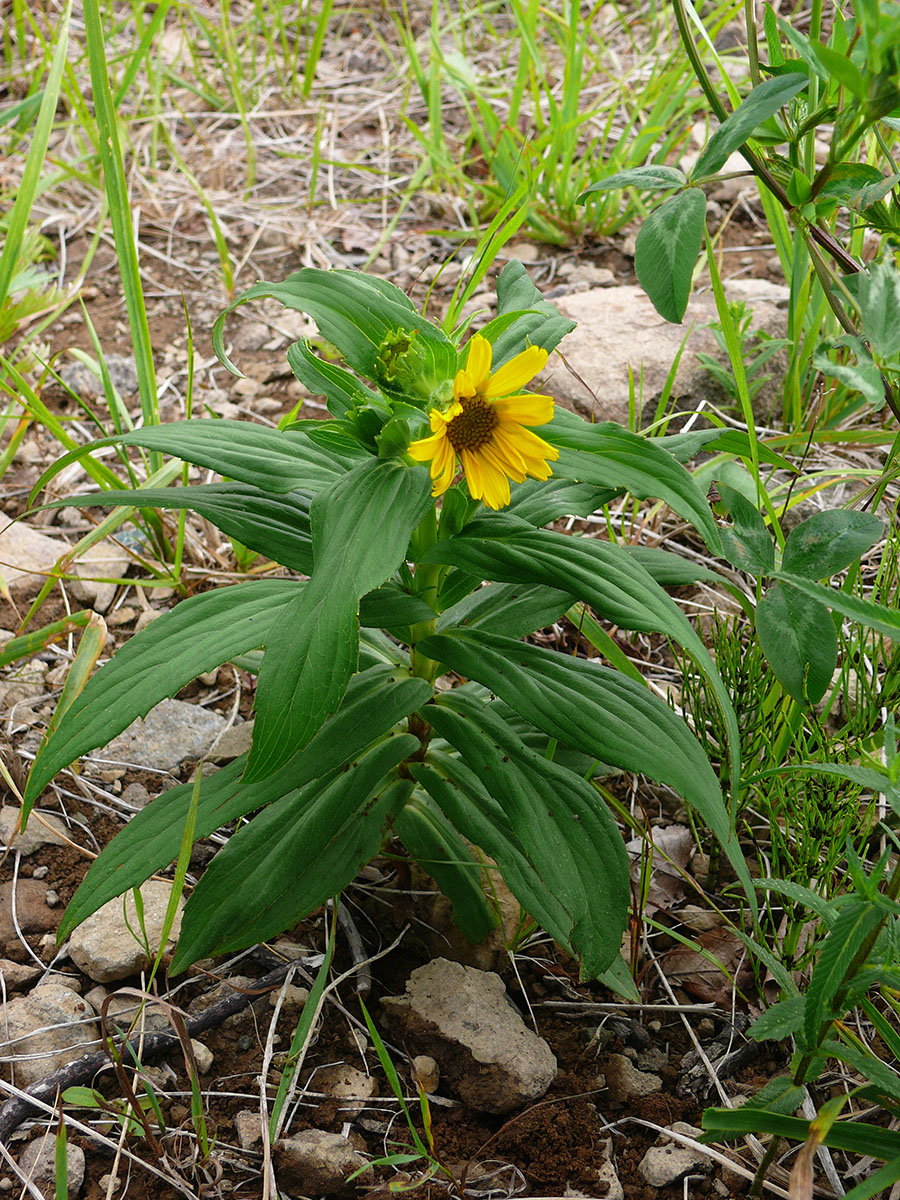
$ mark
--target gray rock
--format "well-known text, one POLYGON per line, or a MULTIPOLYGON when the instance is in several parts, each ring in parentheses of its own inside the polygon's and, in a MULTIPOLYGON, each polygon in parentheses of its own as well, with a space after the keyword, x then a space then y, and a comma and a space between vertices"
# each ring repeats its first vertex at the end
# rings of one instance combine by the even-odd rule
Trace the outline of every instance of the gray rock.
POLYGON ((297 1188, 305 1196, 331 1195, 353 1187, 347 1184, 348 1176, 366 1165, 367 1159, 350 1141, 338 1134, 309 1129, 292 1137, 275 1140, 272 1148, 278 1187, 297 1188))
POLYGON ((43 846, 48 844, 65 845, 68 837, 68 832, 63 822, 52 814, 32 813, 25 829, 14 836, 14 832, 21 810, 16 806, 4 805, 0 810, 0 841, 4 846, 17 850, 26 858, 43 846))
MULTIPOLYGON (((153 1002, 147 1002, 141 1012, 141 1002, 136 996, 112 993, 106 1008, 106 1018, 108 1023, 127 1030, 133 1026, 137 1031, 172 1032, 172 1026, 161 1007, 153 1002)), ((98 985, 85 994, 85 998, 92 1006, 99 1016, 109 993, 106 988, 98 985)))
POLYGON ((41 974, 41 969, 31 964, 22 964, 3 958, 0 962, 0 974, 7 994, 22 990, 32 984, 41 974))
POLYGON ((386 1018, 401 1032, 414 1052, 432 1056, 440 1065, 442 1075, 453 1085, 462 1100, 478 1111, 502 1114, 544 1095, 556 1076, 557 1062, 547 1042, 528 1028, 508 1001, 502 979, 496 974, 439 958, 413 971, 406 985, 405 996, 385 997, 382 1003, 386 1018))
POLYGON ((7 519, 0 514, 0 559, 3 563, 3 578, 12 591, 23 591, 35 587, 40 587, 61 556, 69 552, 70 547, 65 541, 42 534, 20 521, 5 527, 7 519))
POLYGON ((224 730, 209 753, 209 760, 216 763, 228 761, 248 752, 251 748, 254 721, 244 721, 235 724, 224 730))
POLYGON ((195 1039, 191 1039, 191 1045, 198 1071, 202 1075, 206 1075, 210 1073, 213 1067, 215 1059, 212 1050, 203 1043, 195 1039))
POLYGON ((0 943, 4 944, 17 938, 16 921, 23 934, 43 934, 55 930, 61 918, 61 913, 46 904, 46 885, 39 880, 19 878, 14 891, 12 881, 0 885, 0 943), (13 900, 15 904, 15 923, 13 917, 13 900))
POLYGON ((72 566, 77 579, 70 585, 73 593, 78 600, 91 606, 99 613, 108 612, 118 590, 118 584, 102 581, 124 577, 131 564, 131 558, 123 549, 107 539, 85 551, 72 566))
MULTIPOLYGON (((123 915, 123 898, 119 897, 110 900, 78 926, 70 937, 69 954, 73 962, 92 979, 100 983, 118 980, 134 974, 147 967, 148 958, 144 948, 131 931, 140 928, 135 908, 133 893, 129 892, 124 900, 128 923, 123 915)), ((140 890, 143 901, 143 919, 150 950, 154 955, 158 949, 172 885, 168 881, 151 879, 142 885, 140 890)), ((178 909, 170 935, 169 946, 173 946, 180 930, 183 901, 179 900, 178 909)))
MULTIPOLYGON (((649 1185, 657 1187, 664 1187, 676 1182, 689 1173, 708 1172, 712 1167, 711 1161, 701 1149, 666 1142, 649 1148, 638 1166, 638 1170, 649 1185)), ((676 1122, 672 1127, 672 1131, 690 1137, 696 1137, 701 1132, 685 1122, 676 1122)), ((665 1137, 664 1133, 660 1139, 661 1143, 665 1137)))
POLYGON ((262 1138, 261 1119, 259 1111, 249 1110, 241 1110, 235 1115, 234 1124, 240 1146, 245 1150, 250 1150, 261 1143, 262 1138))
MULTIPOLYGON (((682 326, 669 323, 660 317, 639 286, 630 285, 613 288, 597 288, 561 297, 554 301, 562 314, 578 322, 578 327, 564 338, 559 350, 584 384, 561 365, 546 374, 541 386, 567 408, 596 419, 628 423, 629 364, 637 387, 643 370, 643 401, 645 405, 660 394, 683 339, 689 335, 675 380, 674 395, 694 400, 709 398, 719 401, 723 398, 718 385, 695 358, 698 351, 723 359, 711 332, 705 325, 717 317, 714 300, 710 294, 696 293, 691 297, 682 326)), ((725 287, 729 300, 744 300, 754 311, 754 327, 775 336, 785 335, 787 288, 763 281, 728 280, 725 287)), ((757 402, 762 411, 770 404, 777 379, 760 393, 757 402)))
POLYGON ((174 771, 185 759, 201 759, 227 722, 219 713, 186 702, 175 700, 163 700, 143 719, 139 719, 92 758, 95 768, 114 763, 132 765, 160 771, 174 771))
POLYGON ((125 787, 122 792, 120 799, 125 803, 136 809, 142 809, 150 802, 153 797, 145 785, 139 782, 134 782, 125 787))
POLYGON ((340 1102, 339 1113, 347 1119, 353 1119, 365 1106, 366 1101, 378 1095, 377 1081, 351 1065, 339 1063, 324 1068, 316 1073, 313 1080, 315 1089, 340 1102))
POLYGON ((6 1006, 6 1024, 0 1044, 0 1061, 14 1064, 15 1080, 20 1087, 27 1087, 69 1063, 97 1045, 99 1030, 91 1009, 84 999, 68 988, 53 983, 36 988, 27 995, 12 999, 6 1006))
MULTIPOLYGON (((84 398, 89 399, 101 399, 104 395, 102 379, 83 362, 74 362, 61 368, 60 376, 65 384, 84 398)), ((133 356, 112 354, 104 357, 112 384, 122 397, 126 399, 137 391, 138 387, 137 369, 133 356)))
MULTIPOLYGON (((48 1134, 29 1143, 24 1148, 19 1158, 19 1167, 44 1196, 51 1200, 56 1194, 55 1138, 48 1134)), ((69 1142, 66 1147, 68 1198, 72 1200, 79 1196, 83 1185, 85 1170, 85 1158, 83 1150, 78 1146, 69 1142)))
POLYGON ((626 1056, 619 1054, 609 1054, 605 1061, 604 1071, 608 1088, 612 1097, 617 1100, 631 1100, 644 1097, 662 1090, 663 1082, 659 1075, 640 1071, 626 1056))

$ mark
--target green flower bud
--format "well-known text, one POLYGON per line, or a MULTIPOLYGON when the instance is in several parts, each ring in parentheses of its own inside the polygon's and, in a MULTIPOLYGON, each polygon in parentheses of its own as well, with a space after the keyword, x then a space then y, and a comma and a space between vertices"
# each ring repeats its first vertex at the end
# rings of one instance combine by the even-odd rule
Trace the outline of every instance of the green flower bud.
POLYGON ((395 330, 388 333, 380 344, 375 365, 375 377, 384 392, 392 396, 402 396, 418 408, 433 407, 452 400, 452 380, 435 373, 435 357, 426 337, 418 330, 395 330))

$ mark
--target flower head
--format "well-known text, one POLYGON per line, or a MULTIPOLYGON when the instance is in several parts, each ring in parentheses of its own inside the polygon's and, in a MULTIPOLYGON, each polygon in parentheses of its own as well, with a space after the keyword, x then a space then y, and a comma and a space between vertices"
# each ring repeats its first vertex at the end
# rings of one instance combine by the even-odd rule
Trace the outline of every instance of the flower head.
POLYGON ((417 462, 431 461, 430 474, 434 481, 433 496, 439 496, 451 486, 459 460, 473 499, 479 499, 495 510, 510 502, 509 479, 522 483, 527 476, 544 480, 552 474, 549 462, 558 459, 558 451, 524 426, 543 425, 552 419, 555 404, 551 396, 516 393, 544 367, 548 356, 545 350, 532 345, 491 374, 492 345, 485 337, 476 333, 470 340, 466 366, 455 374, 452 403, 446 413, 434 408, 429 414, 432 435, 411 443, 409 453, 417 462))

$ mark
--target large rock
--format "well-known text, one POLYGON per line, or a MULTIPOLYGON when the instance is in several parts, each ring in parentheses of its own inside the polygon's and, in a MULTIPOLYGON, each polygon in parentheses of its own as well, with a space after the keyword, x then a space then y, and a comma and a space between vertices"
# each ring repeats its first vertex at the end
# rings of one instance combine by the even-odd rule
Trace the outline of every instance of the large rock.
MULTIPOLYGON (((51 1133, 28 1143, 19 1157, 19 1167, 32 1183, 48 1200, 52 1200, 56 1195, 56 1145, 55 1138, 51 1133)), ((67 1171, 66 1169, 67 1195, 70 1200, 75 1200, 81 1193, 85 1171, 85 1156, 83 1151, 78 1145, 68 1142, 66 1148, 67 1171)))
POLYGON ((85 1000, 69 988, 53 983, 36 988, 27 995, 11 999, 6 1006, 6 1023, 0 1044, 0 1060, 13 1065, 16 1083, 21 1087, 28 1087, 97 1046, 99 1031, 93 1012, 85 1000))
POLYGON ((21 811, 17 806, 5 805, 0 808, 0 841, 4 846, 18 851, 25 857, 29 856, 46 844, 65 845, 68 837, 68 832, 63 822, 52 814, 40 814, 32 813, 25 830, 13 835, 21 811))
POLYGON ((60 539, 50 537, 19 521, 4 528, 7 519, 0 513, 0 573, 12 591, 40 587, 61 556, 69 552, 70 546, 60 539))
POLYGON ((162 771, 174 771, 185 759, 201 759, 227 723, 219 713, 194 704, 176 700, 163 700, 143 719, 139 719, 104 748, 91 756, 95 766, 122 764, 162 771))
MULTIPOLYGON (((117 897, 105 904, 78 926, 70 937, 69 954, 73 962, 92 979, 99 983, 115 981, 137 973, 148 966, 148 957, 144 947, 132 933, 141 927, 135 908, 133 893, 129 891, 125 897, 123 914, 123 897, 117 897)), ((143 904, 143 924, 151 952, 155 955, 159 946, 172 885, 165 880, 149 880, 140 887, 143 904)), ((180 899, 168 946, 173 946, 180 930, 183 903, 180 899)))
MULTIPOLYGON (((564 338, 559 351, 583 383, 561 365, 546 375, 541 385, 563 405, 585 416, 628 424, 629 365, 638 389, 643 372, 643 405, 659 396, 686 334, 688 339, 675 378, 674 395, 693 401, 709 398, 721 403, 722 390, 695 357, 702 352, 725 361, 707 324, 717 318, 714 298, 708 293, 693 293, 682 325, 670 324, 658 314, 639 286, 629 285, 613 288, 598 288, 557 298, 554 302, 562 314, 578 322, 578 327, 564 338)), ((765 281, 731 280, 725 284, 729 300, 744 300, 754 312, 753 327, 774 336, 785 336, 789 288, 765 281)), ((777 370, 770 362, 767 373, 774 372, 775 378, 760 394, 757 401, 760 411, 770 407, 778 389, 777 370)))
POLYGON ((18 940, 17 927, 24 934, 44 934, 56 929, 61 918, 61 911, 55 909, 46 903, 47 885, 40 880, 19 878, 14 889, 12 881, 0 885, 0 945, 18 940), (13 917, 13 902, 15 902, 15 921, 13 917))
POLYGON ((507 999, 503 981, 498 975, 439 958, 412 972, 404 996, 386 997, 381 1004, 388 1019, 400 1031, 413 1052, 428 1054, 439 1063, 442 1076, 449 1080, 462 1100, 478 1111, 502 1114, 543 1096, 556 1076, 557 1064, 549 1045, 526 1026, 507 999))
POLYGON ((308 1130, 289 1138, 278 1139, 272 1146, 277 1180, 280 1188, 296 1188, 305 1196, 331 1195, 354 1187, 347 1183, 349 1176, 367 1164, 367 1158, 357 1150, 351 1141, 338 1134, 315 1130, 308 1130))
POLYGON ((73 567, 77 580, 70 585, 72 592, 79 601, 91 605, 97 612, 106 613, 113 602, 119 585, 108 580, 121 578, 127 573, 132 560, 125 550, 109 539, 91 547, 81 555, 73 567))

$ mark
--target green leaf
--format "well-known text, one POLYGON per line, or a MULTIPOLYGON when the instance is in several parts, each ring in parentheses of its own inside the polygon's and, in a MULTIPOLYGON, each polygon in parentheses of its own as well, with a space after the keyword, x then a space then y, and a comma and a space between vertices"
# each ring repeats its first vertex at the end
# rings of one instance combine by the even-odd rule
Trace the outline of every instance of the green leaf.
POLYGON ((823 605, 788 586, 780 584, 769 589, 756 607, 756 627, 761 647, 776 677, 787 693, 803 706, 817 703, 830 686, 837 660, 837 637, 833 622, 823 605))
POLYGON ((850 619, 871 628, 896 641, 900 641, 900 615, 895 610, 855 596, 839 589, 833 589, 816 582, 780 570, 775 576, 796 590, 850 619))
POLYGON ((476 590, 443 612, 438 622, 438 631, 460 626, 481 629, 517 638, 555 623, 570 606, 573 598, 566 592, 554 588, 492 583, 476 590))
POLYGON ((594 193, 631 186, 642 191, 664 191, 683 186, 687 183, 687 177, 680 169, 658 164, 650 164, 617 172, 593 183, 577 197, 577 203, 584 203, 586 197, 594 193))
POLYGON ((247 825, 241 826, 208 866, 185 907, 181 933, 170 971, 177 974, 202 956, 248 947, 288 929, 350 882, 361 866, 381 848, 388 821, 404 806, 412 786, 408 780, 388 782, 393 769, 419 746, 419 740, 411 734, 394 734, 365 753, 345 769, 339 770, 268 806, 247 825))
POLYGON ((532 344, 551 352, 564 336, 575 328, 576 322, 562 316, 554 305, 543 297, 520 262, 511 261, 502 270, 497 281, 497 308, 499 317, 511 312, 528 310, 528 314, 519 318, 512 326, 493 340, 493 367, 498 367, 532 344))
POLYGON ((774 568, 774 546, 771 534, 758 510, 737 490, 720 481, 716 485, 721 496, 723 505, 733 518, 733 527, 721 531, 723 546, 727 559, 732 565, 757 577, 769 575, 774 568))
POLYGON ((210 469, 233 480, 254 486, 268 493, 282 494, 297 490, 314 493, 328 486, 347 471, 369 457, 361 448, 352 454, 322 449, 304 432, 280 431, 244 421, 207 419, 176 422, 134 430, 126 434, 104 438, 64 455, 40 477, 32 492, 33 497, 62 469, 93 449, 119 444, 143 446, 210 469))
POLYGON ((567 942, 572 926, 571 917, 537 872, 500 804, 483 788, 476 774, 457 756, 440 752, 431 747, 426 763, 411 763, 410 770, 419 785, 425 789, 450 823, 502 867, 503 879, 524 909, 554 940, 574 954, 574 949, 567 942))
MULTIPOLYGON (((394 666, 376 666, 352 678, 339 711, 329 719, 304 751, 292 758, 280 771, 256 784, 246 785, 241 782, 247 756, 242 756, 201 782, 194 836, 204 838, 231 821, 262 808, 349 761, 429 698, 433 690, 426 681, 400 674, 394 666)), ((153 872, 164 869, 176 858, 191 799, 192 784, 171 788, 135 815, 98 856, 66 910, 59 932, 62 938, 109 899, 143 882, 153 872)))
POLYGON ((850 964, 860 947, 883 919, 877 908, 864 901, 854 901, 841 912, 825 940, 814 968, 808 987, 804 1028, 808 1045, 815 1046, 820 1042, 821 1028, 827 1021, 844 1016, 843 1006, 840 1002, 850 964))
POLYGON ((884 385, 880 372, 874 364, 865 362, 857 365, 833 363, 823 351, 817 351, 813 357, 813 366, 827 376, 834 378, 845 385, 850 391, 858 392, 877 411, 882 407, 885 401, 884 385))
POLYGON ((358 657, 358 606, 360 597, 386 580, 404 559, 411 534, 431 502, 429 474, 421 468, 408 468, 394 461, 369 459, 315 497, 310 509, 315 561, 313 574, 302 594, 279 617, 259 673, 254 739, 245 777, 248 783, 272 773, 305 745, 339 704, 358 657))
POLYGON ((819 512, 793 529, 786 540, 782 562, 782 571, 814 579, 828 577, 857 562, 865 552, 884 535, 884 523, 872 514, 846 510, 819 512))
POLYGON ((509 726, 483 702, 453 691, 428 708, 428 719, 439 734, 448 740, 501 808, 534 869, 569 915, 571 927, 564 943, 573 947, 582 958, 584 976, 592 977, 607 967, 619 953, 629 902, 628 859, 620 833, 598 793, 585 780, 525 746, 509 726))
MULTIPOLYGON (((806 996, 796 995, 777 1002, 761 1014, 749 1028, 748 1034, 757 1041, 773 1040, 780 1041, 796 1033, 803 1025, 806 1001, 806 996)), ((799 1107, 800 1100, 792 1108, 799 1107)))
POLYGON ((667 321, 680 324, 684 317, 690 293, 693 273, 703 240, 706 212, 706 197, 699 188, 688 188, 665 201, 645 219, 635 242, 635 268, 638 280, 657 312, 667 321))
POLYGON ((712 175, 720 170, 730 155, 744 144, 756 128, 772 116, 795 95, 809 84, 807 76, 797 73, 778 76, 760 83, 749 94, 742 104, 719 126, 700 155, 692 173, 692 178, 697 179, 712 175))
POLYGON ((867 97, 867 83, 862 73, 856 65, 848 56, 839 53, 812 37, 809 42, 810 49, 834 82, 845 87, 856 99, 865 101, 867 97))
POLYGON ((498 925, 498 916, 482 888, 482 864, 474 858, 463 837, 447 820, 436 804, 424 793, 417 791, 395 819, 394 830, 408 851, 425 871, 435 879, 441 891, 452 903, 454 923, 470 943, 478 944, 498 925))
POLYGON ((710 550, 717 555, 721 554, 719 531, 704 494, 682 464, 655 440, 636 435, 611 422, 592 424, 557 407, 553 420, 535 431, 560 450, 560 458, 553 465, 553 474, 599 486, 626 490, 639 499, 656 498, 662 500, 700 532, 710 550))
POLYGON ((359 608, 360 626, 378 629, 406 627, 419 622, 434 620, 436 613, 422 598, 403 591, 397 584, 389 583, 370 592, 361 598, 359 608))
POLYGON ((614 489, 584 484, 554 475, 548 480, 528 479, 524 483, 511 486, 511 503, 503 510, 505 514, 515 516, 536 527, 542 527, 563 516, 589 516, 614 498, 618 492, 614 489))
POLYGON ((834 164, 827 180, 819 190, 818 197, 823 200, 836 200, 848 207, 858 210, 862 210, 883 199, 900 180, 900 174, 884 176, 879 168, 867 163, 846 162, 834 164))
POLYGON ((265 644, 273 623, 305 585, 291 580, 260 580, 220 589, 185 600, 127 641, 117 654, 99 670, 73 702, 51 737, 42 745, 32 767, 25 793, 26 812, 56 773, 87 752, 107 743, 161 700, 171 696, 201 674, 246 651, 265 644))
POLYGON ((234 372, 238 373, 225 354, 223 338, 224 322, 230 311, 252 299, 273 298, 288 308, 302 311, 314 319, 322 335, 339 350, 350 367, 371 378, 379 378, 379 350, 388 336, 398 333, 414 334, 427 356, 426 370, 437 377, 452 378, 456 368, 456 349, 445 335, 417 312, 404 292, 389 282, 351 270, 323 270, 306 267, 280 283, 260 282, 235 299, 216 321, 213 331, 213 347, 220 360, 234 372))
POLYGON ((333 416, 339 417, 355 406, 380 403, 380 396, 343 368, 316 355, 305 338, 289 346, 287 353, 288 363, 294 375, 314 395, 323 395, 333 416))
POLYGON ((168 510, 188 510, 200 514, 228 536, 235 538, 248 548, 291 570, 304 574, 312 572, 312 548, 309 517, 310 496, 303 492, 292 492, 281 495, 270 495, 249 484, 221 483, 188 487, 146 488, 70 497, 54 502, 52 507, 144 507, 168 510))
POLYGON ((694 806, 721 844, 754 906, 756 896, 713 770, 685 723, 645 688, 606 667, 479 631, 455 631, 426 638, 418 647, 423 653, 489 688, 531 724, 564 743, 622 769, 644 773, 655 780, 669 785, 694 806))
MULTIPOLYGON (((702 1124, 705 1131, 730 1140, 749 1133, 770 1133, 803 1143, 808 1139, 810 1121, 755 1108, 750 1103, 733 1109, 708 1109, 703 1113, 702 1124)), ((871 1155, 883 1159, 900 1157, 900 1132, 859 1121, 836 1121, 825 1136, 824 1144, 831 1148, 862 1155, 871 1155)))
POLYGON ((900 350, 900 272, 888 256, 870 267, 859 279, 859 297, 862 319, 862 331, 875 353, 884 359, 894 358, 900 350))
POLYGON ((655 547, 623 544, 622 547, 634 561, 646 570, 657 583, 664 587, 686 586, 701 581, 717 583, 721 582, 721 576, 716 572, 678 554, 655 547))

